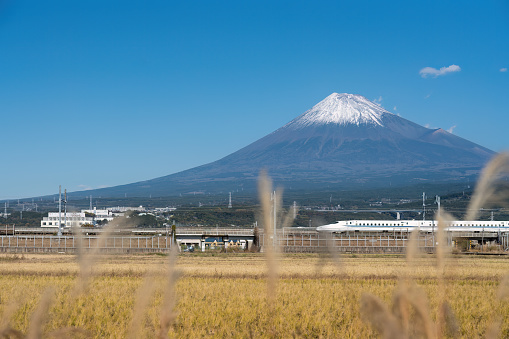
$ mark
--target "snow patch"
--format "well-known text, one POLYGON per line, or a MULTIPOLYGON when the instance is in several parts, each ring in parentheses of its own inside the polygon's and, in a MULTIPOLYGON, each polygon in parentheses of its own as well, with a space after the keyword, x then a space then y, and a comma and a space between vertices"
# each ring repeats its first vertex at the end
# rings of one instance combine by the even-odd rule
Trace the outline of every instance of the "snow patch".
POLYGON ((343 93, 341 94, 333 93, 300 116, 286 125, 289 127, 300 128, 314 125, 333 124, 345 125, 350 124, 360 125, 365 124, 384 126, 382 117, 386 114, 392 114, 381 107, 362 96, 358 95, 343 93))

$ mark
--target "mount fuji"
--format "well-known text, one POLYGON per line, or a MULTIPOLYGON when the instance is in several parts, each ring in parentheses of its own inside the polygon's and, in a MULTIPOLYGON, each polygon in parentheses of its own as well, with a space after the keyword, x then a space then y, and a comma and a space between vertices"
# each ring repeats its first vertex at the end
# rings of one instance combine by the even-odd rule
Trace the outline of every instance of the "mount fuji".
MULTIPOLYGON (((110 196, 167 196, 191 192, 214 193, 244 189, 255 189, 260 169, 266 169, 277 185, 289 188, 309 189, 332 188, 342 189, 368 186, 377 187, 432 182, 462 181, 475 178, 482 168, 495 152, 441 129, 429 129, 391 113, 360 95, 333 93, 304 113, 277 130, 245 147, 217 161, 167 176, 131 184, 95 190, 93 195, 110 196)), ((76 193, 88 194, 90 191, 76 193)))

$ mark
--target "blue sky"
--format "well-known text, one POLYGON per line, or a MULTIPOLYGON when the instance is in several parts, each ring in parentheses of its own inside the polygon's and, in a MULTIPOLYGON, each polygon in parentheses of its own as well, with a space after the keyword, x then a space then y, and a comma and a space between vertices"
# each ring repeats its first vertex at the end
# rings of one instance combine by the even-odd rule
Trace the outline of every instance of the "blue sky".
POLYGON ((379 100, 383 108, 422 125, 447 129, 458 135, 496 151, 509 150, 509 1, 503 1, 227 1, 46 1, 0 0, 0 91, 1 137, 0 199, 28 197, 56 193, 59 184, 71 191, 117 185, 163 176, 216 160, 260 138, 285 124, 333 92, 361 94, 371 100, 379 100))

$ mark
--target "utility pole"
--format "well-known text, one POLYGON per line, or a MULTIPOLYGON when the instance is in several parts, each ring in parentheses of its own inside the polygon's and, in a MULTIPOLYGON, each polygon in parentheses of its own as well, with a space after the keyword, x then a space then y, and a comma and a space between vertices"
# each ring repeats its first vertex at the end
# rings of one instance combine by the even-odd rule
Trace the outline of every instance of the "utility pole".
POLYGON ((66 188, 64 191, 64 227, 68 226, 67 225, 67 211, 66 207, 67 201, 66 188))
POLYGON ((61 218, 61 201, 62 203, 61 194, 61 185, 59 185, 59 213, 58 230, 58 235, 59 237, 62 236, 62 232, 61 225, 62 227, 61 218))
POLYGON ((423 221, 425 221, 426 208, 425 201, 426 196, 424 191, 422 196, 423 204, 423 221))

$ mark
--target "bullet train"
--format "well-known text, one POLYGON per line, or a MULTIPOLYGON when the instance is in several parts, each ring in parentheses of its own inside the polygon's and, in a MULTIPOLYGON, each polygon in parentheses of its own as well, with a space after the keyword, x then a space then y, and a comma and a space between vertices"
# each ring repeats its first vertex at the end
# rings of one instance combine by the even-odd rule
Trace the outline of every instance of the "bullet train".
MULTIPOLYGON (((436 220, 423 221, 415 220, 349 220, 345 221, 339 221, 333 224, 324 225, 316 228, 318 232, 344 233, 349 232, 410 232, 416 230, 423 232, 436 232, 438 224, 436 220)), ((461 221, 455 220, 446 223, 445 231, 450 232, 471 232, 475 233, 486 232, 509 233, 509 221, 461 221)))

